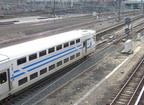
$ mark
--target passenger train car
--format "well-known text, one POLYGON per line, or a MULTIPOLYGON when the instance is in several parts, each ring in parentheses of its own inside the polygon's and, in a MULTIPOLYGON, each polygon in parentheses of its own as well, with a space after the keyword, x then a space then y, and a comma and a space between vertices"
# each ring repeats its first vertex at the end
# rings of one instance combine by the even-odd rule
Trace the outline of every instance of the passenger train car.
POLYGON ((2 100, 7 97, 16 93, 44 78, 61 69, 73 63, 86 56, 95 51, 96 40, 95 37, 95 31, 93 30, 76 30, 68 32, 67 32, 47 37, 38 39, 31 41, 7 47, 0 49, 0 100, 2 100))

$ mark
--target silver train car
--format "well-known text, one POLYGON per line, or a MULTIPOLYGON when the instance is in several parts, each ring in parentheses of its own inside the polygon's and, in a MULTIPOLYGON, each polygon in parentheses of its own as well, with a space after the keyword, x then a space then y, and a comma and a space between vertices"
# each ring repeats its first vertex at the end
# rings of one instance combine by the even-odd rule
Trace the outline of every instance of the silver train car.
POLYGON ((34 40, 32 41, 26 42, 19 44, 7 47, 0 49, 0 100, 2 100, 24 89, 46 77, 73 63, 77 61, 95 51, 96 40, 95 38, 96 32, 93 30, 73 30, 75 31, 71 31, 51 36, 34 40))

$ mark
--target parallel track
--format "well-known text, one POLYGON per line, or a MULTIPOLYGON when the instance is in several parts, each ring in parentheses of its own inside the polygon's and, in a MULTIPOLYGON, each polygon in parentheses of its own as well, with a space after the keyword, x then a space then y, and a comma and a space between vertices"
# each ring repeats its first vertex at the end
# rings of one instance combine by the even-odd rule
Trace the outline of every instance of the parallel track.
MULTIPOLYGON (((99 53, 103 50, 110 46, 111 45, 109 45, 105 43, 103 43, 101 47, 98 47, 97 45, 96 50, 93 54, 89 55, 89 57, 85 57, 87 58, 81 60, 74 65, 70 66, 67 71, 67 69, 65 69, 61 72, 58 73, 51 78, 50 78, 45 81, 44 81, 37 86, 35 86, 29 89, 23 93, 17 96, 13 99, 7 102, 8 103, 15 103, 17 99, 18 101, 20 98, 21 97, 25 96, 33 91, 37 90, 37 88, 40 88, 52 81, 54 80, 52 79, 56 79, 56 78, 61 76, 65 74, 71 70, 73 68, 81 64, 94 55, 99 53)), ((110 44, 112 44, 117 42, 122 39, 126 37, 126 34, 125 36, 121 36, 120 38, 120 36, 116 38, 113 39, 113 43, 110 44)), ((60 88, 57 89, 52 92, 51 93, 51 94, 59 89, 60 88)), ((61 88, 66 85, 66 84, 62 86, 61 87, 61 88)), ((74 79, 69 80, 71 81, 74 79)), ((75 78, 77 77, 72 77, 75 78)), ((83 73, 85 73, 84 71, 83 73)), ((82 75, 81 73, 80 75, 82 75)))
MULTIPOLYGON (((2 34, 4 30, 4 34, 5 32, 5 31, 9 30, 9 34, 14 33, 12 32, 16 33, 20 33, 18 32, 23 33, 27 32, 30 33, 28 32, 32 33, 27 35, 22 34, 18 36, 11 36, 13 35, 8 36, 7 40, 0 41, 0 46, 1 48, 4 47, 8 46, 12 44, 16 44, 27 41, 35 39, 42 37, 44 37, 58 33, 64 32, 70 30, 85 28, 84 26, 92 26, 97 23, 101 21, 97 21, 93 19, 92 20, 92 15, 90 20, 90 16, 86 16, 84 17, 85 16, 81 17, 84 19, 80 19, 77 17, 78 18, 73 18, 69 20, 69 18, 67 21, 67 19, 63 21, 61 19, 60 21, 48 22, 47 23, 45 22, 41 23, 39 27, 39 25, 35 24, 31 24, 32 26, 33 27, 29 27, 29 25, 20 26, 16 27, 16 30, 15 27, 7 28, 9 27, 4 27, 4 29, 2 29, 1 34, 2 34), (44 28, 40 29, 40 26, 43 27, 44 28), (20 27, 24 28, 24 29, 23 31, 20 27), (35 30, 33 29, 35 26, 35 30), (46 25, 43 25, 44 24, 46 25), (36 31, 38 32, 35 32, 36 31)), ((119 27, 119 25, 125 25, 124 23, 122 24, 123 23, 119 23, 118 22, 117 27, 119 27)), ((4 35, 5 38, 8 35, 4 35)), ((132 20, 138 19, 136 18, 132 20)), ((109 30, 108 27, 107 30, 109 30)), ((107 29, 102 29, 105 30, 107 29)), ((139 17, 140 19, 140 16, 139 17)), ((101 34, 101 31, 100 32, 101 34)))
POLYGON ((144 57, 136 67, 133 72, 123 86, 114 98, 109 105, 134 105, 134 103, 136 100, 135 101, 136 97, 136 93, 137 93, 139 89, 141 89, 144 84, 144 69, 143 71, 144 67, 144 57))
POLYGON ((9 97, 1 101, 0 105, 2 104, 3 105, 7 104, 6 105, 17 103, 16 102, 16 101, 21 99, 26 96, 34 92, 35 91, 36 91, 40 88, 42 88, 46 86, 44 85, 51 83, 51 82, 56 80, 73 69, 74 68, 76 67, 87 60, 90 56, 88 58, 88 56, 80 60, 75 63, 73 63, 73 65, 67 67, 61 70, 60 71, 53 74, 47 77, 41 81, 39 82, 41 83, 37 83, 30 88, 29 88, 23 92, 19 94, 9 97))
MULTIPOLYGON (((42 82, 38 85, 36 85, 33 87, 29 89, 18 95, 13 98, 11 97, 9 97, 1 103, 5 104, 10 103, 15 103, 15 101, 20 99, 20 97, 22 97, 32 92, 33 91, 37 90, 37 88, 40 88, 44 86, 44 85, 49 83, 58 77, 62 76, 62 75, 67 73, 68 72, 73 68, 79 65, 91 57, 95 54, 99 53, 100 52, 106 48, 110 46, 111 45, 109 45, 105 43, 102 43, 104 44, 100 47, 96 46, 96 50, 93 54, 89 55, 90 56, 85 58, 81 60, 76 63, 75 64, 75 65, 70 66, 67 71, 67 68, 63 70, 61 71, 63 72, 59 72, 55 75, 52 75, 51 78, 48 79, 42 82)), ((124 37, 118 37, 114 39, 115 41, 113 43, 122 39, 127 36, 122 36, 124 37)))
MULTIPOLYGON (((121 38, 120 38, 116 41, 121 40, 121 38)), ((35 87, 31 89, 32 91, 35 87)), ((29 92, 28 90, 27 93, 29 92)), ((123 37, 122 36, 122 38, 123 38, 123 37)), ((58 73, 58 75, 59 75, 59 74, 58 73)))

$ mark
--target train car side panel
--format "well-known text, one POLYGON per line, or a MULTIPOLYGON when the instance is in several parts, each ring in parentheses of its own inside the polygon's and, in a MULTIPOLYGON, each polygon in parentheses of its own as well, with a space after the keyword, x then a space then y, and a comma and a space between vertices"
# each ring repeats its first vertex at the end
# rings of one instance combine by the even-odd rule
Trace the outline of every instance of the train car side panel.
POLYGON ((2 56, 0 59, 3 62, 0 62, 0 74, 2 78, 0 78, 1 83, 0 86, 0 100, 1 100, 6 97, 10 94, 14 94, 26 88, 40 80, 54 73, 67 66, 88 55, 94 51, 95 49, 95 42, 93 38, 96 32, 92 31, 81 30, 77 30, 75 31, 74 31, 62 34, 44 38, 24 43, 6 48, 0 50, 0 54, 7 54, 6 56, 2 56), (17 52, 13 50, 15 50, 20 49, 18 48, 22 49, 17 52), (62 38, 63 34, 66 39, 62 38), (12 54, 8 52, 13 51, 12 54))
POLYGON ((12 88, 10 78, 11 73, 10 75, 10 68, 11 70, 10 66, 11 68, 9 60, 7 60, 2 62, 1 61, 0 68, 0 100, 6 97, 6 95, 7 97, 10 92, 12 88))

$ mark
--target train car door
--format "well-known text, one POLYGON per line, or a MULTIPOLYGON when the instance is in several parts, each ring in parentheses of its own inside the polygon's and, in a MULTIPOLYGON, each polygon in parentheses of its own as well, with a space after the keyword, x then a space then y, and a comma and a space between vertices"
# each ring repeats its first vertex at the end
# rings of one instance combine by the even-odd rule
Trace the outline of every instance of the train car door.
POLYGON ((10 87, 9 89, 9 80, 8 73, 9 75, 8 70, 2 70, 4 71, 0 71, 0 95, 4 93, 9 91, 10 87))
POLYGON ((83 43, 83 55, 85 56, 87 53, 87 41, 86 39, 83 43))

